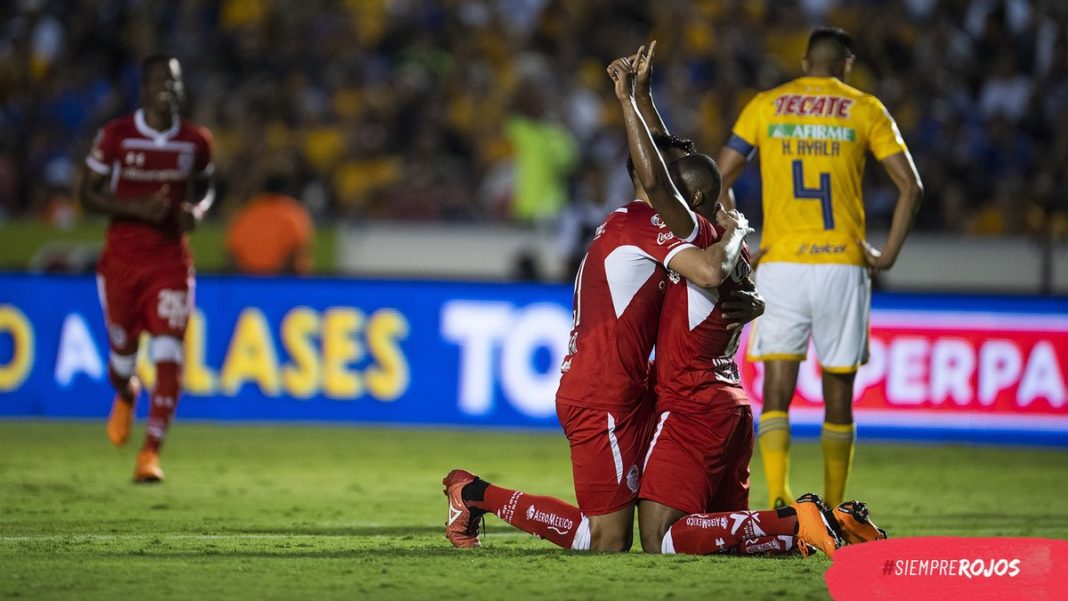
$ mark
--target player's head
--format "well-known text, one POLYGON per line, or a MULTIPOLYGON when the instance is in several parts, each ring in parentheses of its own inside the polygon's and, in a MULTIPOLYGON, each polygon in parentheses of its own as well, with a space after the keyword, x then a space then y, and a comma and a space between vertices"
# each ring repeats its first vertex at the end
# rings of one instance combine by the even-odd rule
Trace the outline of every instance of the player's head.
POLYGON ((184 99, 184 88, 180 65, 177 59, 168 54, 159 53, 150 55, 142 61, 141 78, 141 97, 142 105, 148 110, 160 112, 175 112, 184 99))
POLYGON ((722 185, 721 174, 715 161, 708 155, 695 153, 683 156, 675 160, 668 165, 670 176, 676 187, 693 210, 711 220, 715 219, 715 209, 722 185))
MULTIPOLYGON (((655 133, 651 135, 655 146, 662 156, 664 161, 669 164, 673 161, 686 155, 696 153, 695 143, 691 140, 668 134, 655 133)), ((635 187, 641 187, 637 179, 633 159, 628 155, 626 163, 628 174, 635 187)))
POLYGON ((806 74, 813 74, 834 76, 844 81, 848 76, 854 63, 856 51, 853 38, 841 28, 836 27, 824 26, 815 29, 810 35, 805 55, 802 62, 803 69, 806 74))

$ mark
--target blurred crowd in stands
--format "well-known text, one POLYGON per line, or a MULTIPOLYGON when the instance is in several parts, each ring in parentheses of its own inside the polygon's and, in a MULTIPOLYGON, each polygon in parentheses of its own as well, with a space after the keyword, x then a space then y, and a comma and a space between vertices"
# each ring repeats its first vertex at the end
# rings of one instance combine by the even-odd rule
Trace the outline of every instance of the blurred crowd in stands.
MULTIPOLYGON (((879 96, 897 119, 928 190, 917 228, 991 235, 1036 233, 1052 227, 1058 237, 1068 235, 1068 3, 1049 0, 656 0, 90 0, 10 0, 0 9, 0 217, 35 216, 62 225, 81 218, 68 190, 97 126, 136 107, 139 59, 164 49, 182 60, 189 98, 186 114, 213 131, 223 190, 221 219, 264 190, 265 182, 281 177, 317 220, 506 221, 550 225, 564 218, 569 236, 581 241, 608 210, 630 199, 619 113, 604 68, 610 59, 657 39, 654 96, 672 132, 695 139, 700 150, 716 155, 740 109, 754 93, 798 75, 807 34, 815 24, 838 24, 855 35, 860 51, 851 84, 879 96)), ((872 228, 888 224, 895 195, 882 170, 869 168, 866 198, 872 228)), ((736 189, 741 207, 759 223, 759 177, 751 168, 736 189)))

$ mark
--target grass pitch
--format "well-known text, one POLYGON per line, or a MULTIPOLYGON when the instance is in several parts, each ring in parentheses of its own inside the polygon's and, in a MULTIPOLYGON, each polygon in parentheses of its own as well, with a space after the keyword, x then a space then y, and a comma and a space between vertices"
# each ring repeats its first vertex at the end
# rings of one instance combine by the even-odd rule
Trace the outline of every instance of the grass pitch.
MULTIPOLYGON (((446 508, 439 481, 450 468, 463 466, 500 485, 573 500, 567 443, 561 434, 547 434, 328 427, 255 427, 178 423, 163 455, 168 481, 160 486, 134 486, 130 482, 136 445, 118 451, 107 444, 102 423, 30 422, 0 422, 0 599, 419 599, 747 599, 827 598, 822 574, 830 564, 824 557, 777 559, 643 555, 637 552, 614 556, 566 552, 514 530, 490 516, 482 550, 453 550, 442 535, 446 508)), ((893 536, 924 535, 982 536, 1002 535, 1068 538, 1068 481, 1062 476, 1068 453, 1056 450, 874 444, 861 441, 849 494, 870 502, 875 520, 893 536)), ((796 493, 822 487, 818 443, 795 443, 792 481, 796 493)), ((753 506, 767 502, 758 460, 753 465, 753 506)))

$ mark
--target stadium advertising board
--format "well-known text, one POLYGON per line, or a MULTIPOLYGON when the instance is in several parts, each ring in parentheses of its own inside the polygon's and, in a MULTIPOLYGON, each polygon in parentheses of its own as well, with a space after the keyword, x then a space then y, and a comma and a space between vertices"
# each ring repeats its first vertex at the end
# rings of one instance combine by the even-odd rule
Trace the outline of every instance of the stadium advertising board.
MULTIPOLYGON (((570 327, 570 287, 561 285, 501 284, 323 279, 201 278, 196 292, 198 309, 191 318, 186 339, 185 392, 178 413, 180 418, 236 420, 282 420, 539 427, 556 427, 553 399, 570 327)), ((856 407, 860 436, 1068 444, 1068 301, 1054 300, 876 295, 872 320, 871 361, 858 373, 856 407)), ((106 381, 107 339, 92 277, 0 276, 0 416, 104 417, 112 395, 106 381)), ((794 416, 800 434, 816 432, 822 413, 818 365, 811 358, 802 365, 794 416)), ((742 361, 743 382, 758 404, 762 366, 742 361)), ((142 355, 138 369, 147 383, 153 381, 152 364, 142 355)))

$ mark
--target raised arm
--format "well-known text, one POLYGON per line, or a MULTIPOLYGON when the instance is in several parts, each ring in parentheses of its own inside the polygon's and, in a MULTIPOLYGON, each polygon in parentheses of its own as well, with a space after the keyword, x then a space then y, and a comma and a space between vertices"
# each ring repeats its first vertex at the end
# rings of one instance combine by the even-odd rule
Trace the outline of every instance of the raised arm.
POLYGON ((635 71, 628 58, 619 58, 608 67, 608 72, 615 84, 615 93, 621 104, 630 152, 639 182, 646 193, 653 207, 673 234, 683 239, 689 239, 697 226, 692 213, 672 182, 666 165, 655 145, 648 128, 638 111, 634 97, 634 79, 635 71))
POLYGON ((890 269, 894 265, 920 206, 923 194, 923 186, 910 154, 907 150, 884 158, 881 163, 893 181, 899 192, 888 239, 882 251, 876 249, 866 241, 860 241, 867 264, 874 271, 890 269))
POLYGON ((716 214, 716 221, 724 230, 718 241, 704 249, 690 248, 678 252, 669 262, 667 266, 698 286, 706 288, 716 288, 729 278, 736 265, 741 253, 745 236, 751 231, 746 218, 736 210, 727 210, 719 204, 716 214))
POLYGON ((660 115, 653 101, 651 89, 652 62, 655 55, 656 41, 650 43, 647 53, 644 46, 640 48, 636 54, 631 57, 631 63, 635 69, 635 99, 638 110, 653 137, 659 134, 665 136, 669 135, 667 127, 660 115))

